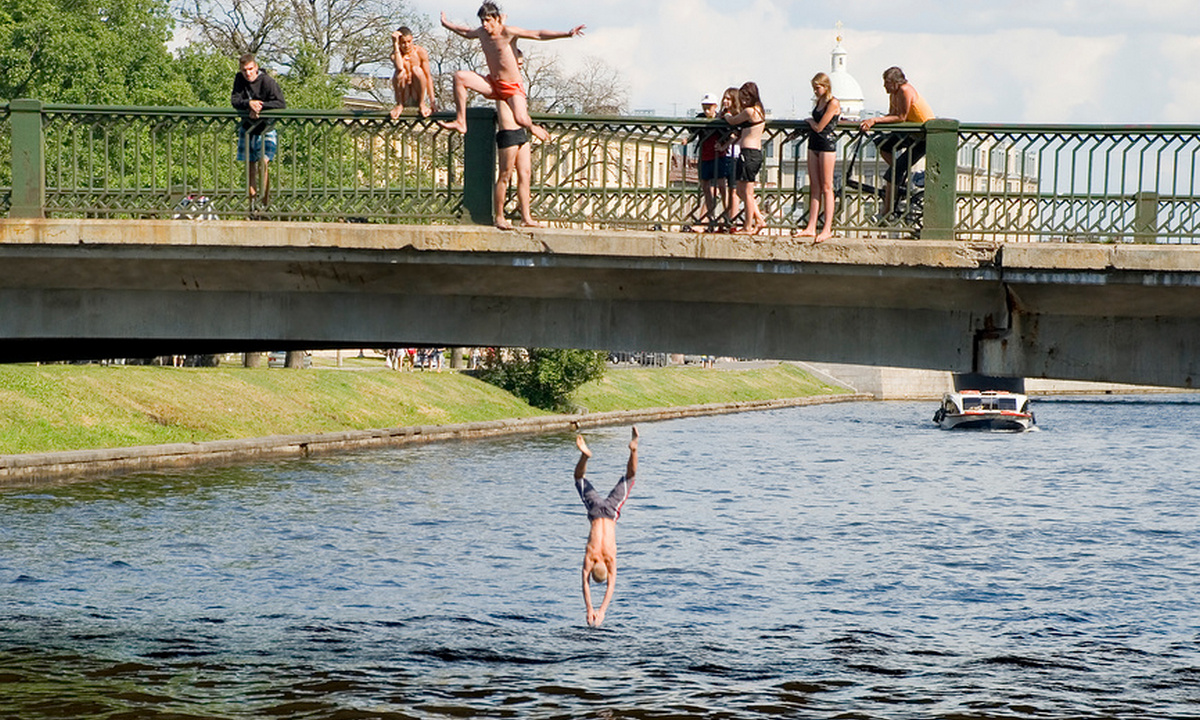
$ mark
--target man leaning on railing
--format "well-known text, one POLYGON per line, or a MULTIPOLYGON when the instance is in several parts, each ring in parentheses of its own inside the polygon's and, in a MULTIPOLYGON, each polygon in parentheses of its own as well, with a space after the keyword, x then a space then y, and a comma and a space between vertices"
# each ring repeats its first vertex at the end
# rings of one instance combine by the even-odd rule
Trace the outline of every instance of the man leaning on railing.
POLYGON ((269 177, 268 162, 274 158, 277 146, 277 136, 271 120, 259 117, 262 110, 286 108, 286 104, 281 88, 273 78, 261 71, 253 54, 248 53, 241 56, 239 60, 240 70, 234 80, 231 98, 232 107, 249 115, 242 120, 238 130, 237 162, 247 162, 248 195, 250 203, 249 212, 254 214, 257 199, 264 209, 269 205, 269 177), (261 165, 262 193, 258 192, 258 176, 261 165))
MULTIPOLYGON (((884 216, 898 212, 896 185, 903 185, 912 166, 924 156, 926 151, 926 142, 923 134, 915 135, 896 133, 877 133, 871 139, 890 168, 885 174, 884 216)), ((889 110, 887 115, 864 119, 859 127, 865 132, 878 124, 910 122, 922 124, 934 118, 933 112, 928 104, 908 81, 900 68, 893 66, 883 73, 884 88, 889 95, 889 110)))

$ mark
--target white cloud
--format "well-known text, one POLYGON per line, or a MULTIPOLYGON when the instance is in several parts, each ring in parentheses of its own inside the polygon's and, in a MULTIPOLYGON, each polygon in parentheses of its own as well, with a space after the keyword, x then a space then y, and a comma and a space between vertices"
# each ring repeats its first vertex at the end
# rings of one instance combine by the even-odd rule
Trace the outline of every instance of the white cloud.
POLYGON ((1176 70, 1170 73, 1165 84, 1166 91, 1163 101, 1162 121, 1177 124, 1196 124, 1200 119, 1200 76, 1193 69, 1200 66, 1200 38, 1175 36, 1162 39, 1162 65, 1176 70), (1179 72, 1185 68, 1188 72, 1179 72))
MULTIPOLYGON (((622 72, 630 87, 632 108, 653 108, 660 114, 679 114, 697 106, 699 97, 751 79, 759 83, 765 103, 777 118, 805 114, 810 104, 808 80, 815 72, 828 70, 838 20, 842 21, 850 69, 864 89, 868 111, 887 107, 879 75, 889 65, 900 65, 939 115, 975 122, 1078 123, 1135 123, 1194 122, 1200 115, 1200 82, 1193 71, 1200 59, 1200 16, 1191 0, 1064 0, 1050 4, 1025 0, 862 0, 824 5, 776 0, 731 3, 702 0, 592 0, 585 4, 511 0, 502 3, 512 23, 531 28, 563 29, 582 22, 589 26, 584 38, 545 43, 569 67, 588 56, 598 56, 622 72)), ((459 20, 474 19, 475 1, 447 10, 459 20)), ((442 5, 431 0, 413 0, 414 9, 436 16, 442 5)))

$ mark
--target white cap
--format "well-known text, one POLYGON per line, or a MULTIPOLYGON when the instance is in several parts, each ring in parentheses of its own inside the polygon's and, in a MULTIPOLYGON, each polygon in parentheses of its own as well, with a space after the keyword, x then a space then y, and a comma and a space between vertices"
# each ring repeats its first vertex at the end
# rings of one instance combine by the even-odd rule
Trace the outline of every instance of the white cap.
POLYGON ((718 103, 717 99, 715 95, 711 93, 706 93, 703 97, 701 103, 703 105, 713 104, 714 105, 718 103))

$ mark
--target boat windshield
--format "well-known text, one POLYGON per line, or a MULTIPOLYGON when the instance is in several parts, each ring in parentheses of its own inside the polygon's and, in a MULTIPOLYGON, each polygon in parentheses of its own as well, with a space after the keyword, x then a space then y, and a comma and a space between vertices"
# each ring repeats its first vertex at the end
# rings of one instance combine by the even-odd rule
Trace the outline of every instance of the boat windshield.
POLYGON ((993 396, 963 396, 962 401, 964 411, 969 410, 1002 410, 1017 411, 1017 398, 1010 396, 999 397, 993 396))

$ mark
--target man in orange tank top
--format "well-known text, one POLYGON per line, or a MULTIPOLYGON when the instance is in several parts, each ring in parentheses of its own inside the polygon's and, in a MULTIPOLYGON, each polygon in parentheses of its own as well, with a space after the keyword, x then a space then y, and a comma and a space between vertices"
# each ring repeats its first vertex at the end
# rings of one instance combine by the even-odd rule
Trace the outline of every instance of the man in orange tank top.
MULTIPOLYGON (((885 213, 895 213, 897 201, 896 184, 905 184, 910 168, 925 155, 926 145, 924 133, 893 133, 876 133, 872 139, 889 168, 885 175, 885 213)), ((889 93, 889 109, 888 114, 863 120, 859 128, 865 132, 878 124, 899 123, 924 123, 935 117, 928 104, 908 81, 900 68, 893 66, 883 73, 884 88, 889 93)))

